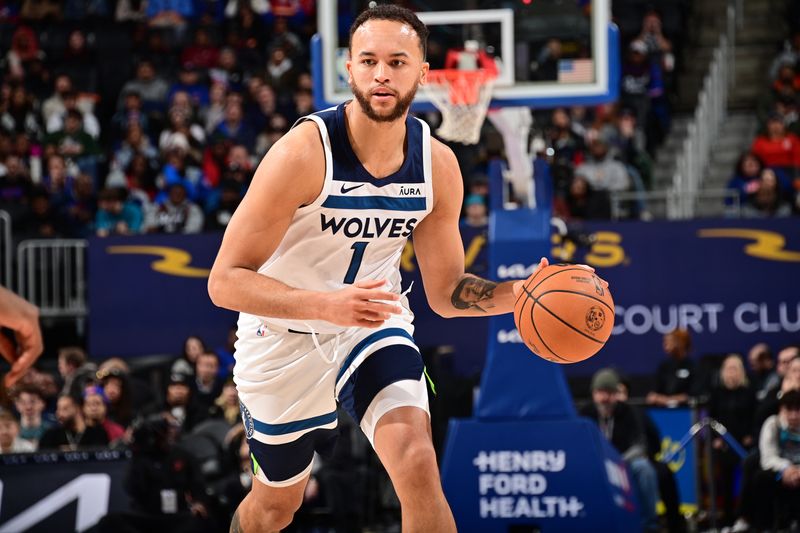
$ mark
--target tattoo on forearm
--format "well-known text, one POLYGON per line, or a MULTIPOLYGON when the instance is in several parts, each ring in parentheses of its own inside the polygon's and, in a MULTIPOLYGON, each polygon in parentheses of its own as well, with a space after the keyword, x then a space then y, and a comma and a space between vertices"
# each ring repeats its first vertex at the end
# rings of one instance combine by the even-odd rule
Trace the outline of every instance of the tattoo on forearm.
POLYGON ((230 527, 229 533, 245 533, 241 526, 239 518, 239 513, 238 508, 233 515, 230 527))
POLYGON ((451 297, 451 302, 454 307, 461 310, 472 308, 485 312, 488 309, 496 306, 492 301, 497 283, 471 276, 467 276, 460 281, 453 293, 451 297))

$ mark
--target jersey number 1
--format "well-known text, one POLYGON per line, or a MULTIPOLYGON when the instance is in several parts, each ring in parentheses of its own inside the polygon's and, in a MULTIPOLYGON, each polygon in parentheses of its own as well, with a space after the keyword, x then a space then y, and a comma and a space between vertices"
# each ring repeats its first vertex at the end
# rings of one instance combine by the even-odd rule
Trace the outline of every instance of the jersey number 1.
POLYGON ((355 242, 351 247, 354 251, 346 274, 343 282, 346 284, 352 284, 355 280, 363 258, 364 252, 368 242, 359 241, 361 242, 355 242))

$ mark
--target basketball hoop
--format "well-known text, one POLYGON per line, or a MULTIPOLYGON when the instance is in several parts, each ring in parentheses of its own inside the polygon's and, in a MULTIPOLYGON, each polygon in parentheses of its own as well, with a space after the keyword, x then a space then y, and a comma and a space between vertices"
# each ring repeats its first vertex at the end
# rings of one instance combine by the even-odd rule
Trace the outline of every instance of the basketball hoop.
POLYGON ((432 102, 442 113, 442 122, 436 133, 444 139, 465 144, 476 144, 480 137, 480 130, 485 118, 491 98, 496 73, 483 69, 473 70, 441 69, 429 71, 424 89, 432 102))

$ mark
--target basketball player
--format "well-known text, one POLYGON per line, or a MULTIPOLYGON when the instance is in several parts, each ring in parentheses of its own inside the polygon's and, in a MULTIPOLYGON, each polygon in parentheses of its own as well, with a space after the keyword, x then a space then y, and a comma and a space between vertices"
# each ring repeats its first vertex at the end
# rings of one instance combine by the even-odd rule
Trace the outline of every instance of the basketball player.
POLYGON ((425 58, 427 30, 413 12, 390 4, 363 11, 350 30, 350 59, 346 66, 355 100, 303 118, 265 156, 244 199, 229 224, 209 279, 209 294, 216 305, 240 311, 234 373, 256 481, 232 519, 231 531, 260 532, 284 529, 301 504, 314 453, 329 451, 336 433, 336 401, 352 415, 370 441, 391 478, 402 507, 403 532, 455 532, 454 520, 443 494, 432 442, 423 364, 413 340, 412 314, 402 288, 399 264, 405 242, 411 232, 430 307, 443 317, 478 316, 511 312, 514 302, 513 282, 496 283, 465 274, 463 246, 458 227, 463 192, 458 163, 450 149, 431 138, 427 124, 406 115, 416 92, 429 70, 425 58))

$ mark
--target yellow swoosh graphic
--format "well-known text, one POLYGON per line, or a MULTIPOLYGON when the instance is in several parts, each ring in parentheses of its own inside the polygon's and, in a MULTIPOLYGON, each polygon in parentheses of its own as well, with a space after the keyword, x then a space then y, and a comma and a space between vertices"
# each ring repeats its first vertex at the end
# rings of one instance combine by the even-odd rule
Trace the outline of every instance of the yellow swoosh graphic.
POLYGON ((154 271, 169 275, 185 277, 207 278, 211 269, 198 268, 189 266, 193 256, 184 250, 176 248, 157 246, 132 246, 111 246, 106 249, 107 253, 112 254, 137 254, 161 256, 161 259, 154 261, 151 265, 154 271))
POLYGON ((740 238, 754 240, 754 242, 745 246, 745 253, 751 256, 775 261, 800 262, 800 252, 793 251, 784 249, 786 243, 785 238, 781 234, 769 231, 740 228, 725 228, 723 229, 705 229, 698 232, 699 237, 709 237, 740 238))

